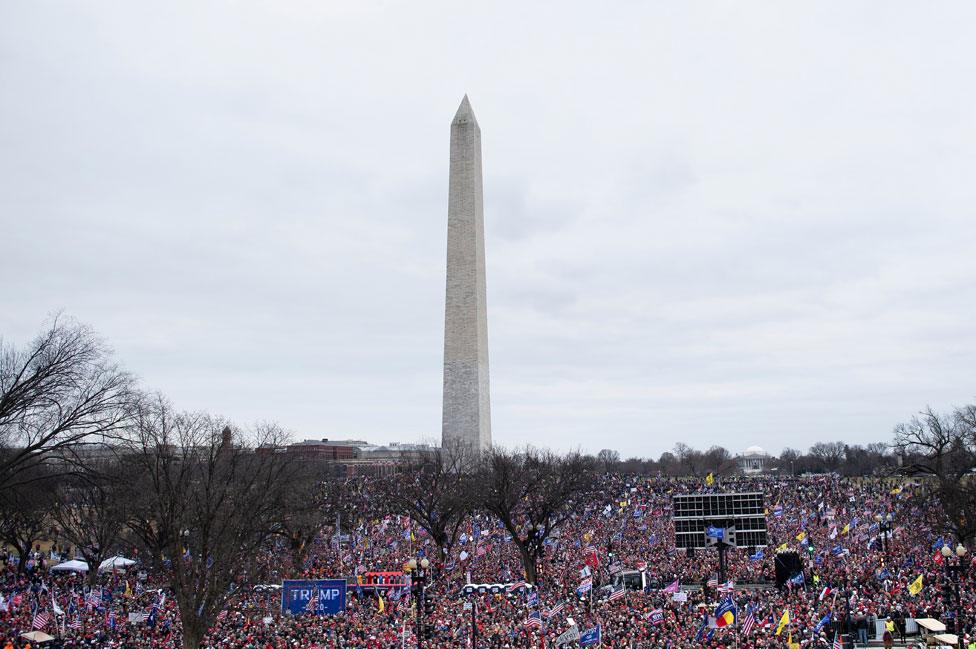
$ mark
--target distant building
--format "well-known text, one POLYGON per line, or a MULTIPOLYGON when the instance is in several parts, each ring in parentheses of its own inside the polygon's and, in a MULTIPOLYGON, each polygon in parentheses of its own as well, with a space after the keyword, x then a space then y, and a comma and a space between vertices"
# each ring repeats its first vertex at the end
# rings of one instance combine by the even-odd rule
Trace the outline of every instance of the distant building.
POLYGON ((752 475, 762 473, 766 468, 766 463, 770 457, 760 446, 752 446, 736 456, 736 460, 739 467, 743 474, 752 475))
POLYGON ((362 449, 370 446, 368 442, 357 440, 330 440, 326 438, 318 440, 306 440, 286 446, 286 452, 301 455, 308 458, 334 461, 358 459, 361 455, 362 449))
POLYGON ((370 475, 387 475, 397 473, 406 466, 417 462, 438 457, 439 449, 431 445, 394 443, 384 446, 375 445, 363 440, 333 440, 323 438, 318 440, 306 440, 283 447, 271 448, 264 448, 263 452, 294 454, 306 459, 326 462, 332 465, 331 474, 337 476, 370 475))

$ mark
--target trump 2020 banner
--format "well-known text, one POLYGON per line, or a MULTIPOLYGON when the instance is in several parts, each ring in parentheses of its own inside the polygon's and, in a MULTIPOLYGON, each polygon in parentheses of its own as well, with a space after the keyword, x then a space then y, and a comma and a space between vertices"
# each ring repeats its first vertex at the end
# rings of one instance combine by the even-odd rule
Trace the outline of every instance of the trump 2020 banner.
POLYGON ((346 595, 346 580, 335 579, 333 580, 286 580, 282 582, 281 601, 281 612, 295 615, 306 613, 317 615, 334 615, 343 611, 345 607, 346 595))

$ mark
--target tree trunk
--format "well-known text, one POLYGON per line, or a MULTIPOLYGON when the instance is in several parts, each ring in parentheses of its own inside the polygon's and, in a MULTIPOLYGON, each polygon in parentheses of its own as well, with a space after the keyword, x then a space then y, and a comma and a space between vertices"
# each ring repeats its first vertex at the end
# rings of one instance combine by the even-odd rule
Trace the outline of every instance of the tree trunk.
POLYGON ((183 606, 181 603, 180 608, 182 623, 182 633, 183 647, 186 649, 198 649, 208 629, 206 621, 197 615, 195 611, 191 607, 183 606))
POLYGON ((518 545, 523 566, 525 573, 525 580, 527 583, 535 585, 537 580, 537 573, 535 559, 526 543, 519 542, 518 545))
POLYGON ((90 587, 94 587, 97 582, 99 565, 98 558, 87 555, 83 555, 85 560, 88 565, 88 571, 86 574, 87 581, 90 587))
POLYGON ((18 568, 17 572, 21 574, 25 573, 27 568, 27 563, 30 552, 30 545, 27 546, 27 550, 25 550, 19 546, 15 545, 19 558, 18 568))
POLYGON ((300 574, 304 568, 304 564, 307 553, 308 544, 304 544, 300 542, 296 543, 293 540, 292 545, 292 557, 293 565, 296 575, 300 574))

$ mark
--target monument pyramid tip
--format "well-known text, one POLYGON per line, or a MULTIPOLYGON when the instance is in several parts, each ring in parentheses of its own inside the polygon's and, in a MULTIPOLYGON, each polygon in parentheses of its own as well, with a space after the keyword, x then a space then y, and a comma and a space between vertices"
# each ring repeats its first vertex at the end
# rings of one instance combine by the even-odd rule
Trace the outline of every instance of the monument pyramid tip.
POLYGON ((452 122, 454 123, 473 121, 477 125, 477 120, 475 116, 468 97, 465 93, 452 122))

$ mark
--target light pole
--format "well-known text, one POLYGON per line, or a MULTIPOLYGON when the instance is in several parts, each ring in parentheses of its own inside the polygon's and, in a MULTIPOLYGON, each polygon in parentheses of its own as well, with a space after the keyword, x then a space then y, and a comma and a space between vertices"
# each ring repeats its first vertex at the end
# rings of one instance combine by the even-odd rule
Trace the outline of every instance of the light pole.
POLYGON ((876 514, 874 518, 879 526, 879 531, 881 535, 883 552, 887 555, 889 551, 892 528, 892 523, 894 517, 892 513, 887 513, 886 515, 876 514))
POLYGON ((406 569, 412 575, 411 580, 411 591, 415 598, 416 614, 416 632, 417 648, 421 649, 422 645, 422 639, 426 630, 423 621, 424 612, 427 605, 426 590, 428 574, 430 563, 427 558, 422 558, 420 562, 413 558, 406 563, 406 569))
MULTIPOLYGON (((945 560, 947 578, 953 589, 951 593, 954 597, 955 612, 953 617, 954 627, 958 640, 958 649, 963 649, 963 625, 960 618, 961 610, 960 583, 960 574, 963 569, 962 561, 967 553, 966 547, 959 543, 954 552, 949 545, 944 545, 940 551, 945 560), (952 560, 955 555, 955 561, 952 560)), ((947 608, 950 604, 949 592, 944 591, 944 597, 947 608)))

